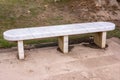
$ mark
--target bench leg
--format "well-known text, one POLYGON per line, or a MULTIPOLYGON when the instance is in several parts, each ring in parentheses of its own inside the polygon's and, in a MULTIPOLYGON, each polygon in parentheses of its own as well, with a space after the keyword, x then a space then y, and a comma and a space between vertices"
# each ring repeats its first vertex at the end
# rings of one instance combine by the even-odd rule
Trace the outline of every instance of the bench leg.
POLYGON ((24 59, 24 50, 23 41, 18 41, 18 55, 19 59, 24 59))
POLYGON ((95 34, 94 39, 95 44, 102 48, 105 48, 106 44, 106 32, 99 32, 95 34))
POLYGON ((68 53, 68 36, 60 36, 58 39, 58 45, 60 49, 63 53, 68 53))

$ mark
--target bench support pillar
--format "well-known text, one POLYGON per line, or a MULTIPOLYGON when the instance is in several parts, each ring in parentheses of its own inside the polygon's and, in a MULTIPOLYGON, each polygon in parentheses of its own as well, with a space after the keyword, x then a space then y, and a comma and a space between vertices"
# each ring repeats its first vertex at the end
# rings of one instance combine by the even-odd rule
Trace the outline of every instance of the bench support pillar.
POLYGON ((19 59, 24 59, 24 50, 23 41, 18 41, 18 55, 19 59))
POLYGON ((63 53, 68 53, 68 36, 60 36, 58 39, 58 45, 60 49, 63 53))
POLYGON ((94 40, 95 44, 99 46, 101 48, 105 48, 106 44, 106 32, 97 32, 99 33, 95 33, 94 40))

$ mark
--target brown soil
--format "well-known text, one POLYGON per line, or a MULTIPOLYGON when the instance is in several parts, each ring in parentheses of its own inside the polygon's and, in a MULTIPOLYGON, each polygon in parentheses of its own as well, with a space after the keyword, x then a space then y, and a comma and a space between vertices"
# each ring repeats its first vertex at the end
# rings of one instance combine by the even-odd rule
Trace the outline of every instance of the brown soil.
MULTIPOLYGON (((109 2, 105 2, 107 3, 101 6, 96 6, 96 4, 95 0, 69 0, 69 1, 65 3, 61 2, 58 2, 60 1, 51 4, 51 5, 49 4, 46 8, 48 11, 45 12, 47 13, 43 13, 45 15, 44 17, 44 18, 48 18, 50 16, 54 17, 56 16, 60 16, 64 18, 64 19, 60 21, 59 20, 57 24, 71 23, 84 22, 100 21, 112 21, 116 23, 117 25, 118 26, 119 26, 120 20, 120 10, 119 8, 120 6, 118 7, 114 5, 114 6, 107 4, 109 2), (47 15, 46 17, 46 14, 48 14, 47 15), (49 15, 48 13, 49 12, 49 15)), ((55 23, 53 22, 52 22, 53 24, 55 23)), ((39 15, 41 16, 41 14, 39 15)), ((39 18, 41 19, 41 17, 39 18)))
MULTIPOLYGON (((64 0, 61 1, 63 2, 61 2, 58 0, 57 2, 47 3, 44 5, 45 11, 42 12, 37 15, 37 17, 34 17, 33 21, 37 22, 38 27, 39 26, 44 25, 52 25, 61 24, 76 23, 85 22, 102 21, 111 21, 119 23, 120 19, 120 11, 119 7, 113 6, 108 5, 108 4, 100 6, 96 6, 96 4, 95 0, 65 0, 68 2, 64 2, 64 0)), ((119 26, 118 24, 117 26, 119 26)))

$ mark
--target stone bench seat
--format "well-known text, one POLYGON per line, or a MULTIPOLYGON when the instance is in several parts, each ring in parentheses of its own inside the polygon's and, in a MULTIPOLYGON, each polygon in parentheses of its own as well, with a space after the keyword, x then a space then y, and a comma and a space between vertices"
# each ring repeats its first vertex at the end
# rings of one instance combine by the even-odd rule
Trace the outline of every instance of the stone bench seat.
POLYGON ((64 52, 62 53, 68 53, 68 36, 71 35, 83 34, 88 33, 96 33, 95 39, 95 43, 102 48, 104 48, 106 43, 106 32, 109 31, 114 30, 115 28, 115 24, 110 22, 93 22, 89 23, 78 23, 74 24, 60 25, 51 26, 37 27, 27 28, 13 29, 6 31, 3 33, 4 37, 4 39, 8 40, 9 41, 18 41, 18 49, 19 57, 20 59, 24 59, 24 53, 23 40, 37 39, 41 38, 58 37, 59 41, 58 39, 60 49, 64 52))

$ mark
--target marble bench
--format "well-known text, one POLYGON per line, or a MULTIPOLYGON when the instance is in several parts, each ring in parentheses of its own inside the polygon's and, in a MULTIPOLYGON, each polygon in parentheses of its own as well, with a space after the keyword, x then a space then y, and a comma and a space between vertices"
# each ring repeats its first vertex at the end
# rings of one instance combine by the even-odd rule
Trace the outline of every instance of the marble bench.
POLYGON ((92 22, 90 23, 78 23, 74 24, 60 25, 53 26, 37 27, 27 28, 13 29, 6 31, 3 33, 4 39, 8 40, 9 41, 17 41, 18 43, 18 53, 19 59, 24 59, 24 49, 23 40, 37 39, 41 38, 58 37, 58 45, 62 52, 64 53, 68 53, 68 36, 71 35, 83 34, 88 33, 95 33, 94 40, 95 44, 102 48, 105 48, 106 42, 106 32, 109 31, 114 30, 115 28, 115 24, 110 22, 92 22))

